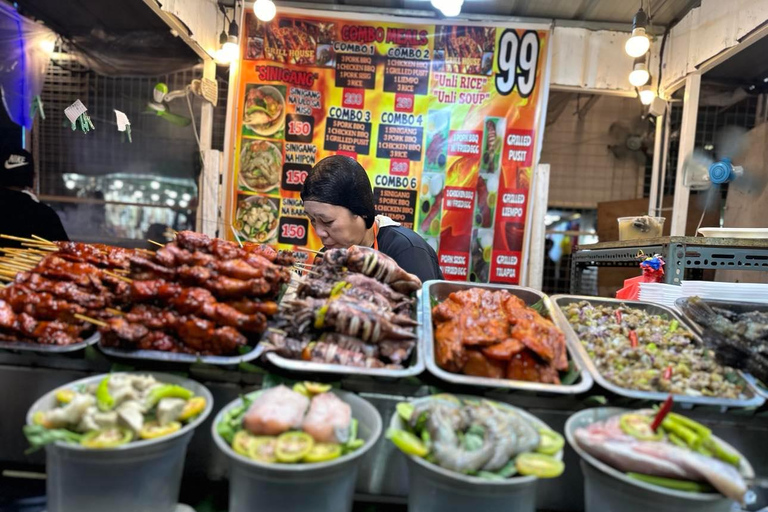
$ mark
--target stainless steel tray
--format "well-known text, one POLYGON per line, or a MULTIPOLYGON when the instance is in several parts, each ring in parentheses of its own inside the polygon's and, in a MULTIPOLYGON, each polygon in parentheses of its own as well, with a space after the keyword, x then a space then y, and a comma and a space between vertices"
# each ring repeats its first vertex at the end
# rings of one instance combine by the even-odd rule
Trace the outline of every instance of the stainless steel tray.
POLYGON ((100 333, 97 331, 81 342, 68 345, 49 345, 18 341, 14 342, 10 341, 0 341, 0 349, 35 352, 40 353, 50 353, 59 354, 72 352, 85 349, 86 347, 97 343, 100 339, 100 333))
POLYGON ((486 388, 509 389, 558 394, 579 394, 587 391, 593 386, 593 380, 579 359, 573 357, 574 349, 566 336, 566 346, 569 359, 573 361, 579 372, 579 378, 573 385, 558 385, 506 379, 499 379, 471 376, 449 372, 439 367, 435 361, 433 327, 431 311, 432 307, 432 297, 441 303, 453 292, 471 288, 479 288, 493 290, 503 289, 520 298, 528 305, 543 301, 553 321, 564 332, 563 327, 558 324, 556 316, 552 314, 553 308, 547 296, 535 289, 519 286, 433 280, 423 284, 421 301, 424 335, 421 341, 428 371, 440 379, 451 383, 486 388))
MULTIPOLYGON (((674 319, 690 329, 689 323, 674 310, 658 304, 653 303, 596 297, 569 295, 554 295, 551 299, 555 307, 555 315, 560 317, 562 326, 567 338, 571 340, 570 345, 576 349, 578 358, 583 361, 585 369, 591 373, 595 381, 603 388, 621 396, 639 399, 663 401, 667 398, 668 393, 637 390, 621 387, 608 381, 600 372, 581 343, 562 309, 573 302, 587 301, 594 305, 605 305, 614 306, 623 304, 627 306, 647 311, 651 314, 661 315, 665 314, 674 319)), ((758 407, 765 401, 756 391, 751 383, 740 371, 739 373, 745 380, 749 395, 742 399, 731 399, 715 397, 700 397, 675 394, 675 402, 682 403, 727 407, 758 407)), ((691 330, 697 342, 702 343, 696 332, 691 330)))
POLYGON ((127 350, 111 347, 106 347, 101 342, 98 345, 99 350, 108 356, 120 359, 133 360, 148 360, 164 362, 186 364, 201 363, 213 365, 230 366, 235 366, 241 363, 251 361, 259 357, 262 352, 258 344, 251 346, 252 350, 248 353, 234 356, 203 356, 199 355, 167 352, 155 350, 127 350))
MULTIPOLYGON (((768 312, 768 304, 730 301, 708 300, 702 299, 707 305, 729 310, 738 314, 751 311, 768 312)), ((768 398, 768 390, 763 383, 748 373, 743 373, 744 377, 753 387, 758 394, 764 398, 768 398)), ((680 304, 688 298, 682 297, 674 302, 679 311, 683 311, 683 316, 690 321, 689 323, 700 336, 702 333, 702 327, 691 318, 686 315, 682 309, 680 304)))
POLYGON ((421 374, 425 369, 423 348, 421 341, 424 336, 424 322, 420 305, 422 291, 417 291, 417 301, 415 307, 416 317, 419 324, 416 329, 417 341, 409 360, 411 364, 403 369, 369 368, 362 368, 333 364, 321 363, 284 358, 273 352, 268 353, 264 356, 268 361, 278 367, 289 371, 302 373, 325 374, 354 375, 378 377, 387 379, 409 377, 421 374))

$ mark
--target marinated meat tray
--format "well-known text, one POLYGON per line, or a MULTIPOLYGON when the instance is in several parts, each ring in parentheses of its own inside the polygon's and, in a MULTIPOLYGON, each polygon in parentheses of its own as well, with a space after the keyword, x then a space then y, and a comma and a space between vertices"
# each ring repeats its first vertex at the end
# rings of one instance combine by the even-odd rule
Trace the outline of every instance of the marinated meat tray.
POLYGON ((753 385, 757 393, 768 399, 768 389, 764 383, 768 381, 768 362, 766 342, 768 342, 768 304, 728 301, 706 300, 696 297, 678 298, 675 305, 690 321, 705 343, 713 347, 717 356, 725 363, 745 371, 744 377, 753 385))
POLYGON ((760 406, 764 402, 741 372, 718 364, 710 350, 705 347, 700 338, 674 310, 656 304, 603 298, 565 295, 552 296, 555 309, 555 315, 559 317, 572 346, 596 382, 602 387, 618 395, 632 398, 664 401, 671 392, 679 403, 734 407, 760 406))
POLYGON ((441 281, 428 281, 423 287, 421 303, 424 336, 420 339, 427 369, 440 379, 451 383, 488 388, 500 388, 559 394, 577 394, 585 392, 592 386, 593 380, 577 358, 572 357, 574 347, 569 347, 547 297, 540 292, 526 287, 441 281), (474 319, 482 317, 483 327, 478 332, 469 324, 451 325, 452 321, 470 317, 474 319), (462 308, 477 308, 479 304, 484 309, 463 314, 462 308), (541 306, 541 315, 531 306, 541 306))

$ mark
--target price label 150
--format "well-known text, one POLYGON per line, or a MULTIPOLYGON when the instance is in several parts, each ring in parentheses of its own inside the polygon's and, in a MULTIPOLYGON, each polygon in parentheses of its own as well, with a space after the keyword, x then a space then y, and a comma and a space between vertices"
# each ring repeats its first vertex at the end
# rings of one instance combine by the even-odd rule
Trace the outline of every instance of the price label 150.
POLYGON ((495 77, 495 83, 498 93, 507 96, 516 89, 521 97, 526 98, 533 92, 536 82, 536 75, 540 45, 537 31, 525 31, 520 38, 517 31, 513 29, 505 29, 499 40, 499 46, 496 53, 498 71, 495 77))
POLYGON ((289 142, 303 142, 307 143, 312 142, 314 124, 314 120, 313 116, 292 113, 286 115, 286 125, 285 140, 289 142))
POLYGON ((283 190, 292 191, 301 191, 311 166, 306 164, 299 164, 287 163, 283 166, 282 181, 281 186, 283 190))
POLYGON ((278 235, 278 241, 280 244, 299 245, 306 245, 308 232, 308 219, 300 217, 280 217, 278 235))

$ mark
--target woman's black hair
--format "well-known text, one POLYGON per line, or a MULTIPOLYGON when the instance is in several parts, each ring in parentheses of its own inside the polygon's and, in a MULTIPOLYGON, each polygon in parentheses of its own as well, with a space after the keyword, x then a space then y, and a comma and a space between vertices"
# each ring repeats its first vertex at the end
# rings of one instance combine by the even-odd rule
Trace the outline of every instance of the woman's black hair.
POLYGON ((302 201, 315 201, 344 207, 364 219, 367 228, 371 228, 375 220, 375 209, 370 181, 364 168, 355 160, 349 157, 340 155, 333 155, 325 158, 315 164, 306 177, 301 194, 302 201))

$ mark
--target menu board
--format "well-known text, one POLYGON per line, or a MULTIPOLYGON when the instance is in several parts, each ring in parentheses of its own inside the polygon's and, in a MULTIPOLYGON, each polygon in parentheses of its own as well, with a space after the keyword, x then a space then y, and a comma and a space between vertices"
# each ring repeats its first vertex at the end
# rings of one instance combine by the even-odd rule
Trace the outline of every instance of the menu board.
POLYGON ((530 187, 545 84, 548 31, 456 21, 421 21, 370 15, 343 15, 281 9, 281 13, 267 24, 246 13, 237 96, 235 154, 231 157, 234 186, 228 220, 239 237, 296 251, 300 258, 312 257, 301 248, 318 249, 322 246, 303 212, 300 190, 310 168, 323 157, 338 154, 354 157, 369 173, 377 212, 420 234, 436 250, 445 279, 465 281, 519 283, 523 255, 530 187))

